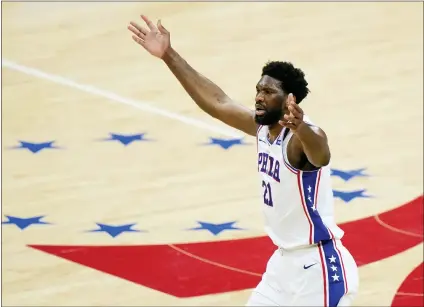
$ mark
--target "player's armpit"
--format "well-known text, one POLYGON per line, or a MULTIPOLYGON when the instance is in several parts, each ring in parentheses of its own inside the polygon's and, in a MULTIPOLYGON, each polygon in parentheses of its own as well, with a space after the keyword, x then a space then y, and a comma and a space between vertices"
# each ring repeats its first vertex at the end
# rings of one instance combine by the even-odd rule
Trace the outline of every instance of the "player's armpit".
POLYGON ((228 99, 227 101, 216 104, 215 109, 212 116, 226 124, 247 134, 252 136, 256 136, 257 129, 257 125, 255 121, 255 115, 254 110, 252 110, 243 105, 228 99))
POLYGON ((302 147, 303 151, 306 155, 310 163, 316 167, 320 167, 328 165, 330 161, 331 155, 326 134, 323 130, 316 126, 310 125, 306 123, 300 128, 298 128, 294 134, 296 138, 301 141, 296 144, 302 147))

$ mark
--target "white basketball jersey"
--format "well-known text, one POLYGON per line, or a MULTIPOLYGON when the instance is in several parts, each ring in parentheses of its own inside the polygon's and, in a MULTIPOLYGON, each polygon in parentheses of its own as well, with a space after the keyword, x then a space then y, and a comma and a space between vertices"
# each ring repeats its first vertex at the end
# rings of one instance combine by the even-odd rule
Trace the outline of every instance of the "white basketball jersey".
POLYGON ((258 162, 258 170, 260 177, 261 194, 263 192, 263 210, 265 218, 265 231, 275 245, 285 249, 293 249, 310 245, 334 238, 341 239, 344 233, 335 223, 333 197, 331 181, 330 164, 315 171, 301 171, 291 166, 287 158, 287 145, 293 134, 290 129, 284 128, 274 142, 270 143, 268 139, 268 126, 259 126, 257 134, 258 162))

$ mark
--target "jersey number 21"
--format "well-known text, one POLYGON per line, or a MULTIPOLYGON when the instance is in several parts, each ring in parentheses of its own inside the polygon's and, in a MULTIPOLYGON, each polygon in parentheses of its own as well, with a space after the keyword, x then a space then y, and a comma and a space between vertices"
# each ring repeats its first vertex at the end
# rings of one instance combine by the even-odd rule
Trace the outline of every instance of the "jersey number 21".
POLYGON ((268 183, 264 181, 262 181, 262 186, 264 189, 263 197, 264 199, 264 203, 268 206, 273 207, 272 195, 271 191, 271 187, 270 183, 268 183))

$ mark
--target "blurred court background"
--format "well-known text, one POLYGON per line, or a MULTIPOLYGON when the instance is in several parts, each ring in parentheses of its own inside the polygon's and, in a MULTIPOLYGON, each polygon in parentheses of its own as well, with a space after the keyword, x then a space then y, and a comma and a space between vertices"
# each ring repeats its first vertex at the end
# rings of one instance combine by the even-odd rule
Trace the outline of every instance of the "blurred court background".
POLYGON ((170 32, 173 46, 190 64, 219 85, 233 98, 253 108, 255 88, 262 66, 269 60, 288 60, 304 70, 312 92, 302 105, 306 113, 327 132, 332 150, 332 162, 337 220, 346 232, 345 242, 360 266, 360 292, 355 303, 359 306, 423 306, 422 154, 423 136, 423 4, 418 2, 288 3, 94 2, 2 2, 2 304, 9 306, 38 306, 243 305, 262 274, 273 247, 264 235, 261 211, 261 192, 257 183, 255 139, 228 128, 204 114, 191 100, 164 65, 136 45, 126 27, 131 20, 139 21, 142 13, 155 20, 159 18, 170 32))

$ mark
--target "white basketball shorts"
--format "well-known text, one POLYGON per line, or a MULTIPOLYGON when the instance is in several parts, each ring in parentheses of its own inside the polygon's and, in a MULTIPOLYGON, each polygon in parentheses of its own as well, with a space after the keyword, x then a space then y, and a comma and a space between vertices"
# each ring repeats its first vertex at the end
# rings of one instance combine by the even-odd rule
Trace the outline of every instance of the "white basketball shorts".
POLYGON ((359 288, 359 281, 357 265, 349 251, 343 246, 341 240, 330 240, 320 244, 296 250, 286 251, 280 248, 275 251, 269 260, 261 281, 251 294, 246 306, 321 306, 325 307, 344 306, 351 306, 359 288))

